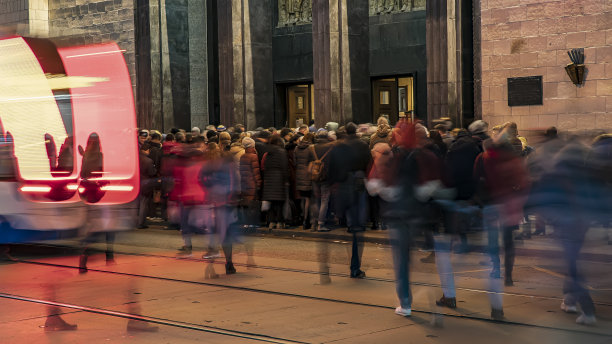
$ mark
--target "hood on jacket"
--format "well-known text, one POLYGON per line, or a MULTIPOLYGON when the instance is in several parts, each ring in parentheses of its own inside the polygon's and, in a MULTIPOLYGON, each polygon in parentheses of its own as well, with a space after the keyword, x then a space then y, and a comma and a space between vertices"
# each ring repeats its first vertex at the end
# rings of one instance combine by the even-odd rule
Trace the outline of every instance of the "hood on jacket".
POLYGON ((380 125, 379 125, 376 133, 377 137, 384 138, 388 136, 390 134, 391 130, 390 126, 388 124, 384 124, 384 123, 380 125))

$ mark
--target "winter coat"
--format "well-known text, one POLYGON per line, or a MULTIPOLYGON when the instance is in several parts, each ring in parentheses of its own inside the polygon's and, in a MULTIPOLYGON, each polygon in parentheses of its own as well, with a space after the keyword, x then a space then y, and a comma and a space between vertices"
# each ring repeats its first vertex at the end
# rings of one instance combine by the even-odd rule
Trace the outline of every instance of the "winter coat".
POLYGON ((296 189, 300 191, 308 191, 312 190, 312 186, 311 177, 308 171, 308 166, 310 162, 315 160, 313 149, 310 143, 302 142, 295 149, 296 177, 296 189))
POLYGON ((474 170, 475 179, 483 181, 484 191, 484 195, 488 196, 488 200, 484 199, 490 203, 499 205, 502 217, 501 221, 504 226, 516 226, 520 224, 523 219, 523 211, 529 191, 530 186, 530 182, 524 160, 515 153, 509 144, 504 144, 500 145, 493 145, 483 153, 479 154, 475 161, 474 170))
POLYGON ((263 187, 262 200, 269 201, 284 201, 287 196, 287 185, 289 181, 289 168, 287 155, 285 149, 277 146, 270 145, 267 154, 262 158, 263 179, 263 187))
POLYGON ((382 131, 377 131, 376 133, 371 136, 369 142, 369 146, 370 150, 378 143, 382 142, 385 143, 390 143, 391 136, 391 132, 389 130, 388 132, 382 131))
POLYGON ((446 167, 449 172, 450 186, 454 187, 457 191, 457 200, 468 200, 473 196, 476 189, 476 184, 473 175, 473 168, 476 157, 481 153, 478 143, 471 137, 466 135, 458 137, 449 148, 446 157, 446 167))
POLYGON ((261 167, 261 162, 265 153, 269 151, 271 146, 268 143, 257 140, 255 140, 255 147, 260 165, 261 167))
POLYGON ((163 155, 162 146, 162 144, 160 143, 153 142, 149 142, 150 146, 151 146, 149 154, 149 158, 153 161, 154 166, 156 170, 157 175, 159 175, 161 168, 161 163, 163 155))
POLYGON ((319 183, 323 184, 327 184, 327 177, 330 160, 331 149, 334 147, 335 143, 330 141, 326 139, 317 139, 317 141, 314 145, 314 149, 316 153, 316 157, 322 160, 323 164, 323 170, 321 176, 320 182, 319 183), (326 156, 326 152, 329 152, 326 156))
POLYGON ((246 149, 244 153, 240 158, 239 167, 241 186, 241 196, 243 201, 251 201, 257 199, 258 191, 261 188, 262 180, 260 172, 260 167, 255 148, 251 147, 246 149))
POLYGON ((140 152, 139 158, 140 176, 140 182, 141 188, 140 192, 142 196, 148 197, 152 197, 155 185, 157 172, 152 159, 144 153, 140 152))
POLYGON ((173 173, 174 186, 169 195, 170 200, 177 201, 187 205, 203 204, 205 196, 203 188, 200 185, 200 171, 204 163, 204 155, 201 151, 188 147, 184 147, 177 156, 172 169, 173 173))
POLYGON ((205 160, 198 174, 199 185, 193 185, 194 188, 200 186, 204 191, 204 197, 203 204, 218 206, 233 204, 236 199, 237 192, 237 188, 234 171, 234 163, 231 155, 227 154, 215 159, 205 160))
POLYGON ((365 173, 370 165, 371 157, 371 153, 369 148, 366 143, 361 140, 355 135, 349 135, 346 139, 336 144, 330 154, 328 173, 327 175, 328 179, 331 183, 340 183, 346 181, 350 172, 363 172, 363 177, 365 177, 365 173))

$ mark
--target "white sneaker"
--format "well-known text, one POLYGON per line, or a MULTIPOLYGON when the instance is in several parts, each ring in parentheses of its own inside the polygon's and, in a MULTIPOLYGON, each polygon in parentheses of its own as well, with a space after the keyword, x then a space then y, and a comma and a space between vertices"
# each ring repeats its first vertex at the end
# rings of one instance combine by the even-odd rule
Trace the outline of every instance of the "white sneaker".
POLYGON ((400 306, 399 306, 395 309, 395 313, 402 316, 406 316, 406 317, 411 315, 411 308, 403 308, 400 306))
POLYGON ((596 323, 596 319, 594 315, 589 315, 591 316, 586 315, 583 313, 576 319, 576 323, 578 324, 587 325, 593 325, 596 323))
POLYGON ((561 306, 560 307, 564 312, 569 313, 577 313, 577 307, 574 305, 568 305, 564 303, 566 302, 562 302, 561 306))

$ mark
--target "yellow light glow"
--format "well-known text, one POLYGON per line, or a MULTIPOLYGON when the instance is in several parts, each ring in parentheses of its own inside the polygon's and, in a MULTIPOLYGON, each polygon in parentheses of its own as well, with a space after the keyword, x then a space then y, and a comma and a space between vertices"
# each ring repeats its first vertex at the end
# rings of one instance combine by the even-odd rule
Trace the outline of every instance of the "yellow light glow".
POLYGON ((105 185, 107 186, 102 186, 101 189, 103 191, 124 191, 128 192, 133 190, 134 189, 133 186, 117 185, 105 185))
POLYGON ((0 40, 0 115, 5 132, 10 132, 13 137, 15 154, 19 163, 19 172, 22 178, 28 180, 40 180, 52 178, 49 161, 45 145, 45 133, 53 137, 57 152, 67 136, 58 106, 41 67, 36 57, 23 38, 0 40))
POLYGON ((44 193, 52 191, 50 186, 24 186, 19 189, 23 192, 40 192, 44 193))

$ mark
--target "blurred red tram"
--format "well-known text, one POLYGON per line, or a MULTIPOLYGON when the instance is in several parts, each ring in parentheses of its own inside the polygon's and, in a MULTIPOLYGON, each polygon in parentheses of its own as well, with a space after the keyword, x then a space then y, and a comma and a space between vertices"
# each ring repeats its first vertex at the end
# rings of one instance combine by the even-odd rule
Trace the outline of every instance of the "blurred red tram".
POLYGON ((0 242, 7 243, 64 236, 96 221, 94 230, 129 229, 132 225, 135 199, 139 191, 138 155, 136 136, 136 122, 131 82, 122 52, 115 43, 106 43, 76 46, 61 46, 48 39, 13 36, 0 39, 0 220, 2 224, 0 242), (93 156, 101 157, 97 168, 87 168, 87 177, 83 172, 84 156, 93 156), (103 221, 91 214, 97 211, 104 215, 103 221))

